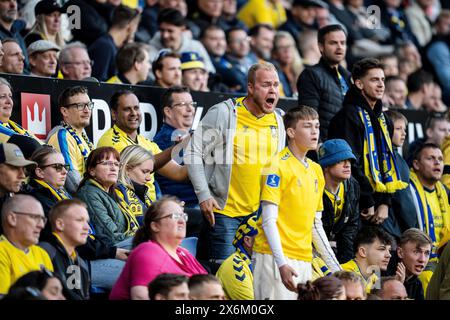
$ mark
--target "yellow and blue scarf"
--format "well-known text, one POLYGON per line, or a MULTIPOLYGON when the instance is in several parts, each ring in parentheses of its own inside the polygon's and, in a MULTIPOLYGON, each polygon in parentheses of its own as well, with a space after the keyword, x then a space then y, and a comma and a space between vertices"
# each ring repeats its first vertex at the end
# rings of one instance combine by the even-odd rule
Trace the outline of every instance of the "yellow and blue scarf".
POLYGON ((3 140, 1 141, 6 142, 9 138, 10 137, 16 134, 27 136, 32 138, 41 143, 39 139, 38 139, 33 135, 31 134, 25 129, 18 124, 11 120, 9 120, 9 121, 5 123, 1 121, 0 122, 0 134, 6 136, 4 141, 3 140))
POLYGON ((35 182, 40 185, 44 188, 50 191, 52 195, 56 198, 57 201, 61 201, 66 199, 70 199, 72 198, 70 195, 64 188, 56 189, 50 185, 46 182, 42 180, 38 179, 34 179, 35 182))
MULTIPOLYGON (((33 179, 35 182, 44 188, 50 191, 53 196, 55 197, 58 202, 67 199, 72 199, 72 197, 64 188, 56 189, 43 180, 37 179, 33 179)), ((90 222, 89 225, 89 236, 93 239, 95 239, 95 232, 90 222)))
MULTIPOLYGON (((433 243, 432 252, 430 256, 430 260, 438 257, 437 253, 437 249, 438 245, 435 231, 434 226, 434 221, 433 214, 429 205, 426 199, 425 191, 416 174, 412 169, 410 172, 410 183, 418 204, 418 212, 420 215, 420 227, 425 233, 429 235, 433 243)), ((442 183, 438 181, 435 187, 440 206, 441 213, 444 218, 444 230, 446 230, 450 227, 447 223, 447 219, 445 218, 450 212, 447 211, 447 207, 448 199, 447 193, 442 183)))
POLYGON ((257 227, 257 214, 252 214, 243 219, 237 230, 234 238, 232 242, 233 246, 238 250, 236 250, 240 257, 249 267, 253 273, 253 266, 252 268, 251 258, 247 251, 243 245, 243 238, 246 236, 253 237, 251 236, 256 236, 258 232, 257 227))
POLYGON ((85 161, 87 160, 89 154, 94 148, 92 143, 84 131, 82 132, 82 136, 81 138, 85 141, 88 146, 88 150, 82 142, 76 131, 68 124, 62 121, 62 125, 69 133, 74 139, 76 141, 77 145, 80 150, 85 161))
POLYGON ((136 194, 133 189, 127 187, 123 184, 118 184, 115 190, 117 196, 124 204, 120 209, 126 210, 134 217, 140 226, 143 224, 144 211, 153 204, 147 191, 145 194, 145 202, 142 202, 140 198, 136 194))
POLYGON ((358 113, 365 128, 364 143, 364 172, 375 192, 384 193, 393 193, 399 190, 404 189, 409 185, 402 181, 396 164, 395 157, 384 114, 382 112, 378 120, 382 132, 381 137, 381 154, 378 154, 377 144, 375 135, 368 112, 360 107, 358 107, 358 113), (381 157, 382 163, 382 168, 380 168, 378 159, 381 157))
POLYGON ((312 281, 325 276, 331 276, 332 274, 331 270, 330 270, 326 264, 318 255, 314 254, 313 253, 312 268, 312 274, 313 272, 312 281))

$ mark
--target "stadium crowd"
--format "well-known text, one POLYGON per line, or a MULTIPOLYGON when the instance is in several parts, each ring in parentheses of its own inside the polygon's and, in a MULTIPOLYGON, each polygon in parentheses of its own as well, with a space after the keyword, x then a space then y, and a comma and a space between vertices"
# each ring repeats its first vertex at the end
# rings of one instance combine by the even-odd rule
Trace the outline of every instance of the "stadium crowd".
POLYGON ((37 0, 0 0, 0 91, 0 294, 4 300, 86 300, 90 299, 133 300, 217 299, 242 300, 399 300, 450 299, 450 199, 450 85, 450 4, 444 0, 158 0, 37 0), (26 88, 13 88, 5 78, 7 74, 107 83, 164 87, 161 101, 163 123, 152 141, 138 132, 143 117, 138 96, 129 88, 112 92, 109 104, 113 123, 94 146, 86 132, 95 106, 85 85, 66 86, 53 109, 59 111, 61 123, 51 129, 44 142, 10 118, 14 107, 14 94, 26 88), (192 126, 197 104, 192 98, 191 91, 229 93, 235 96, 210 107, 196 128, 192 126), (401 110, 422 110, 428 112, 424 135, 403 149, 409 122, 401 110), (285 112, 277 107, 280 97, 298 99, 298 106, 285 112), (67 13, 77 5, 80 17, 67 13))

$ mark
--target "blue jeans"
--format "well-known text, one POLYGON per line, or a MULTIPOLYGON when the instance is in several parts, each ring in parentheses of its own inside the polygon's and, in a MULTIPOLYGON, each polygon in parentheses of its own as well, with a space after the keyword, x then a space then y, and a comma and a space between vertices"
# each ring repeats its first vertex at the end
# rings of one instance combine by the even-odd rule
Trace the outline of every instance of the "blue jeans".
POLYGON ((114 244, 115 247, 125 249, 130 250, 132 249, 132 245, 133 237, 129 237, 119 242, 114 244))
POLYGON ((235 236, 237 230, 244 217, 240 217, 232 218, 221 214, 215 213, 215 225, 209 228, 208 237, 209 256, 209 260, 215 262, 220 263, 227 258, 237 250, 232 243, 235 236))
POLYGON ((101 259, 97 260, 90 260, 91 270, 91 285, 94 287, 99 287, 104 289, 111 290, 113 286, 119 277, 122 270, 125 265, 125 261, 120 260, 116 259, 101 259))

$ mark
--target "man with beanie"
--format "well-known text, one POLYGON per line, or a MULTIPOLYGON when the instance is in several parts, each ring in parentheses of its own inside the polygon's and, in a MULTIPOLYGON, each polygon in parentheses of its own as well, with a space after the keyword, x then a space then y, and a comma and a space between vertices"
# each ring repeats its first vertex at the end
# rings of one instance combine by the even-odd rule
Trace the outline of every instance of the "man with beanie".
POLYGON ((191 90, 196 91, 209 91, 208 84, 208 80, 209 76, 202 58, 195 52, 184 52, 181 56, 182 83, 182 84, 186 86, 191 90))
POLYGON ((325 179, 325 189, 323 195, 323 201, 324 209, 322 213, 322 220, 324 229, 329 241, 336 253, 336 257, 340 263, 344 263, 353 258, 353 243, 359 228, 360 221, 359 212, 359 199, 360 191, 358 182, 351 175, 351 161, 356 159, 350 147, 346 141, 341 139, 332 139, 323 143, 319 150, 319 163, 322 167, 325 179))
POLYGON ((228 300, 254 300, 253 283, 253 271, 251 259, 253 244, 257 233, 258 233, 256 225, 256 213, 247 217, 240 225, 233 240, 233 244, 236 248, 236 252, 229 256, 221 265, 216 275, 220 280, 226 296, 228 300))

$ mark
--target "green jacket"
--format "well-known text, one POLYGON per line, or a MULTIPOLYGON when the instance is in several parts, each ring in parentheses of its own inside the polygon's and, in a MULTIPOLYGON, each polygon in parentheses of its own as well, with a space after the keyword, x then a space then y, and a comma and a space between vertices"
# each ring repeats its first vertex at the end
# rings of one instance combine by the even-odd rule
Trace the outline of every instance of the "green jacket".
POLYGON ((450 300, 450 244, 447 244, 439 259, 439 262, 437 266, 429 283, 426 296, 426 300, 450 300))
POLYGON ((127 223, 118 205, 112 196, 92 183, 88 180, 79 190, 77 194, 78 198, 86 203, 88 207, 89 216, 92 223, 97 234, 101 234, 106 238, 110 240, 112 244, 125 240, 128 236, 126 233, 127 229, 127 223))

